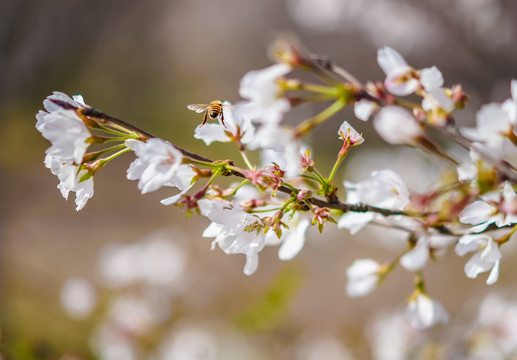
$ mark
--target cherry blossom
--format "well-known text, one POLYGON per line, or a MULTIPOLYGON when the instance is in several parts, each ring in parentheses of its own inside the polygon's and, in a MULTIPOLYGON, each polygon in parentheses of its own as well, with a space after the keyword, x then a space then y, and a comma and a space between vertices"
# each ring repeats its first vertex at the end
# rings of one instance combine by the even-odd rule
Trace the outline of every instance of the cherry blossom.
POLYGON ((357 101, 354 105, 354 113, 357 118, 363 121, 367 121, 370 117, 372 113, 376 110, 378 106, 375 102, 363 99, 359 101, 357 101))
POLYGON ((61 304, 70 316, 78 319, 86 317, 90 314, 96 304, 97 294, 93 285, 87 280, 83 278, 70 278, 61 286, 60 296, 61 304))
POLYGON ((373 123, 375 129, 380 136, 387 142, 394 145, 407 144, 414 144, 417 140, 423 134, 421 126, 417 123, 414 117, 406 110, 397 106, 386 106, 379 111, 376 116, 373 123))
POLYGON ((406 316, 412 326, 417 329, 423 329, 431 327, 439 323, 446 323, 448 320, 448 315, 443 305, 426 294, 421 293, 409 300, 406 309, 406 316))
POLYGON ((47 149, 46 153, 54 157, 59 161, 80 164, 86 151, 90 144, 87 140, 91 137, 89 130, 75 111, 66 109, 54 103, 52 100, 60 100, 77 107, 79 103, 71 99, 64 94, 57 92, 47 98, 44 102, 45 107, 48 112, 40 110, 36 116, 37 121, 36 126, 37 130, 42 133, 43 137, 51 142, 51 146, 47 149))
POLYGON ((340 139, 348 143, 352 146, 358 145, 364 142, 364 139, 361 134, 360 134, 346 121, 344 121, 341 125, 338 131, 339 136, 339 140, 340 139))
MULTIPOLYGON (((203 237, 214 237, 212 244, 212 250, 217 245, 227 254, 233 254, 240 253, 246 255, 246 264, 244 268, 244 274, 249 275, 254 273, 258 266, 258 254, 263 248, 266 242, 266 236, 259 231, 263 228, 263 224, 259 217, 250 214, 236 207, 232 207, 230 203, 220 200, 214 200, 202 199, 198 203, 201 214, 209 218, 212 222, 203 233, 203 237)), ((268 232, 267 236, 275 236, 273 232, 268 232)))
POLYGON ((371 259, 358 259, 347 269, 346 273, 348 280, 346 291, 347 295, 351 297, 358 297, 370 294, 376 287, 378 283, 381 269, 381 265, 371 259))
POLYGON ((301 150, 307 148, 295 138, 293 132, 289 128, 269 125, 263 125, 256 133, 252 142, 249 143, 249 149, 261 149, 261 160, 263 166, 267 166, 274 162, 284 171, 287 178, 295 178, 301 171, 301 163, 299 160, 301 150))
POLYGON ((85 206, 88 199, 93 196, 94 192, 93 176, 88 177, 88 171, 79 168, 79 166, 67 163, 63 163, 62 160, 58 160, 54 156, 47 154, 45 161, 45 166, 51 170, 52 174, 56 175, 60 181, 58 188, 65 199, 68 199, 69 192, 71 191, 76 193, 75 203, 77 212, 85 206), (84 181, 83 177, 87 177, 84 181))
POLYGON ((417 71, 407 64, 404 58, 392 48, 386 46, 378 50, 377 59, 379 65, 386 75, 385 84, 386 89, 395 95, 403 96, 413 94, 421 85, 426 91, 439 88, 443 85, 443 75, 435 66, 417 71))
POLYGON ((483 234, 469 234, 461 237, 458 242, 455 248, 456 255, 462 256, 469 252, 477 251, 466 264, 464 269, 466 276, 472 279, 477 277, 481 273, 491 270, 490 274, 487 279, 487 284, 492 284, 497 281, 499 273, 499 264, 502 257, 499 247, 490 236, 483 234))
MULTIPOLYGON (((353 183, 345 181, 344 185, 347 190, 347 202, 352 203, 363 203, 384 208, 396 210, 402 210, 409 202, 409 193, 406 186, 398 174, 390 170, 382 170, 372 172, 369 179, 358 183, 353 183)), ((338 222, 338 228, 348 228, 353 235, 361 230, 366 224, 375 219, 379 215, 372 212, 357 213, 349 212, 341 216, 338 222)))
POLYGON ((494 224, 499 227, 506 226, 517 222, 517 196, 510 183, 505 182, 502 190, 483 195, 481 200, 475 201, 467 206, 459 215, 459 219, 461 223, 476 225, 470 229, 473 232, 480 232, 486 229, 490 224, 494 224))
POLYGON ((194 173, 188 165, 182 165, 183 154, 168 142, 157 138, 153 138, 144 143, 136 140, 126 140, 126 146, 134 151, 137 159, 132 162, 127 172, 127 178, 131 180, 139 180, 138 188, 143 194, 157 190, 161 187, 166 186, 173 186, 182 190, 189 186, 194 173))
POLYGON ((279 79, 284 76, 292 70, 291 66, 286 64, 276 64, 264 69, 248 72, 241 80, 239 92, 242 97, 247 100, 242 109, 242 115, 256 122, 272 124, 278 124, 281 120, 283 116, 290 108, 290 104, 287 98, 283 97, 283 92, 278 83, 279 79))
POLYGON ((241 114, 244 103, 236 104, 235 106, 231 106, 228 102, 223 103, 224 108, 225 126, 221 124, 207 124, 198 126, 195 131, 194 137, 204 141, 208 145, 215 141, 222 142, 229 142, 238 139, 243 144, 249 144, 254 138, 255 132, 255 128, 250 120, 241 114))

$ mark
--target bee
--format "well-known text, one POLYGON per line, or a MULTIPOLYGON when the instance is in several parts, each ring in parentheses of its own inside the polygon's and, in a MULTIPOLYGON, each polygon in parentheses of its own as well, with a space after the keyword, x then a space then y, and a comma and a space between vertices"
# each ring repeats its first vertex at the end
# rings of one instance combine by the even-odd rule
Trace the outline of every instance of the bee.
POLYGON ((191 104, 187 106, 188 109, 199 113, 205 112, 201 126, 205 124, 208 118, 213 119, 220 118, 223 125, 226 128, 224 121, 223 107, 230 106, 218 100, 214 100, 208 104, 191 104))

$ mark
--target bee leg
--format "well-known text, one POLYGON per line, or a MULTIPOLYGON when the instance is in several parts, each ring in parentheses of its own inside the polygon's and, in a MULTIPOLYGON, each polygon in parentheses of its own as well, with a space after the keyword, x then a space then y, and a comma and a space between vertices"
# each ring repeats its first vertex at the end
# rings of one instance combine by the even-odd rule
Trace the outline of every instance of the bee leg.
POLYGON ((224 122, 224 116, 222 111, 221 114, 220 118, 223 126, 226 128, 226 126, 224 122))
POLYGON ((208 112, 205 112, 203 119, 203 121, 201 125, 199 126, 201 127, 206 123, 207 119, 208 112))

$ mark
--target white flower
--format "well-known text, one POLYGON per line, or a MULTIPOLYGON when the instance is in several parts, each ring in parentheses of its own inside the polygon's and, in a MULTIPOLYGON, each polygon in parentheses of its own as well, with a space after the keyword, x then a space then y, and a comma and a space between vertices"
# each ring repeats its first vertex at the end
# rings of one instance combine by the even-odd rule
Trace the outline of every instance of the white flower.
POLYGON ((242 115, 256 122, 274 124, 278 124, 281 120, 283 116, 290 108, 290 104, 287 98, 283 97, 283 92, 278 85, 278 79, 284 76, 291 71, 291 66, 284 64, 276 64, 261 70, 248 72, 241 80, 239 92, 244 99, 248 100, 242 109, 242 115))
POLYGON ((461 223, 476 225, 470 229, 473 232, 480 232, 486 229, 490 224, 495 223, 496 226, 501 227, 509 225, 517 222, 517 196, 510 183, 505 182, 502 191, 495 192, 484 195, 481 200, 475 201, 467 206, 459 215, 459 219, 461 223))
MULTIPOLYGON (((402 210, 409 202, 409 192, 406 186, 398 174, 391 170, 381 170, 372 172, 369 179, 358 183, 343 182, 347 192, 347 202, 352 204, 359 203, 363 203, 377 207, 395 210, 402 210)), ((348 228, 353 235, 361 230, 365 225, 376 218, 377 214, 371 212, 361 213, 348 212, 341 216, 338 222, 338 228, 348 228)))
POLYGON ((422 129, 410 112, 400 107, 391 105, 382 108, 375 117, 373 124, 375 129, 380 136, 387 142, 394 145, 401 144, 412 144, 423 134, 422 129))
POLYGON ((469 234, 461 237, 458 242, 455 248, 456 255, 462 256, 469 252, 477 251, 466 264, 464 269, 466 276, 472 279, 477 277, 481 273, 491 270, 487 280, 487 284, 492 284, 497 281, 499 273, 499 264, 502 257, 498 246, 490 236, 483 234, 469 234))
POLYGON ((367 295, 373 291, 378 284, 381 267, 377 262, 371 259, 358 259, 348 268, 346 272, 348 279, 346 290, 349 297, 358 297, 367 295))
MULTIPOLYGON (((306 232, 310 225, 310 220, 306 217, 300 217, 299 212, 290 217, 286 216, 281 220, 289 227, 283 229, 281 238, 279 238, 271 232, 266 233, 266 245, 275 246, 281 244, 278 253, 279 260, 291 260, 301 251, 304 246, 306 239, 306 232)), ((238 205, 240 208, 245 207, 247 203, 265 198, 266 194, 259 192, 255 187, 248 185, 244 185, 238 190, 233 199, 233 203, 238 205)), ((276 205, 268 211, 269 206, 260 207, 262 217, 273 216, 277 211, 276 205)))
POLYGON ((422 69, 418 72, 410 66, 400 54, 391 48, 387 46, 378 50, 377 57, 378 63, 386 75, 385 84, 386 89, 395 95, 403 96, 412 94, 421 86, 427 91, 443 87, 443 75, 436 66, 422 69))
POLYGON ((198 203, 201 214, 209 218, 212 222, 203 233, 203 237, 214 237, 212 244, 212 250, 217 245, 227 254, 233 254, 240 253, 246 255, 246 263, 244 269, 245 275, 250 275, 254 273, 258 266, 258 254, 263 248, 266 242, 266 238, 260 230, 263 225, 261 220, 257 217, 247 213, 239 208, 233 207, 227 201, 218 200, 200 199, 198 203))
POLYGON ((403 181, 397 173, 391 170, 377 170, 372 172, 368 180, 359 183, 343 182, 348 192, 347 196, 353 203, 360 202, 379 207, 397 210, 402 210, 409 202, 409 192, 403 181))
POLYGON ((505 137, 513 131, 517 123, 517 81, 512 79, 511 86, 511 93, 512 97, 508 99, 501 104, 495 103, 484 105, 478 112, 476 118, 476 128, 465 128, 461 131, 473 140, 482 142, 492 146, 497 145, 501 146, 505 137))
POLYGON ((446 323, 448 320, 448 314, 444 307, 438 302, 432 299, 426 294, 419 294, 417 297, 410 300, 406 308, 406 316, 413 327, 417 329, 423 329, 431 327, 438 323, 446 323))
POLYGON ((70 278, 61 286, 60 297, 61 303, 65 310, 71 317, 79 319, 88 316, 91 312, 95 305, 97 296, 96 291, 92 284, 86 280, 81 278, 70 278))
POLYGON ((153 138, 145 142, 134 140, 126 140, 126 146, 134 151, 137 158, 130 166, 127 172, 127 178, 131 180, 139 180, 138 187, 142 194, 154 191, 163 186, 174 186, 182 190, 189 186, 194 173, 188 165, 182 165, 183 156, 179 150, 169 143, 163 140, 157 138, 153 138))
POLYGON ((56 175, 60 181, 58 185, 62 195, 67 200, 70 191, 75 192, 76 196, 75 202, 77 211, 81 210, 85 205, 88 199, 93 196, 94 192, 93 176, 90 177, 83 181, 79 181, 89 173, 84 169, 79 171, 79 166, 62 162, 48 153, 45 159, 45 166, 51 170, 52 174, 56 175))
POLYGON ((349 143, 352 146, 358 145, 364 142, 364 138, 346 121, 344 121, 340 127, 338 131, 339 139, 349 143))
POLYGON ((501 145, 506 135, 511 132, 513 124, 512 123, 507 112, 500 104, 493 103, 491 104, 485 105, 477 112, 476 119, 476 128, 463 128, 462 132, 467 136, 473 140, 492 145, 501 145))
POLYGON ((62 108, 51 100, 59 100, 73 106, 79 104, 64 94, 56 92, 44 101, 44 106, 48 112, 40 110, 36 116, 37 121, 36 126, 37 130, 41 132, 44 138, 51 142, 51 146, 45 152, 62 162, 81 164, 84 155, 89 145, 87 141, 91 136, 87 127, 79 117, 74 110, 62 108))
POLYGON ((80 95, 76 95, 71 98, 67 95, 61 92, 54 91, 52 95, 49 96, 44 100, 43 105, 48 113, 59 111, 58 110, 75 108, 76 109, 84 107, 90 107, 85 104, 83 97, 80 95), (56 104, 60 102, 62 104, 56 104))
POLYGON ((386 88, 393 94, 402 96, 411 94, 418 88, 419 84, 418 80, 411 75, 412 69, 400 54, 391 48, 386 46, 386 47, 379 49, 377 55, 377 60, 379 65, 386 75, 385 84, 386 88))
POLYGON ((300 153, 302 146, 299 140, 295 139, 292 130, 282 127, 269 124, 261 127, 256 133, 252 142, 248 143, 251 150, 258 149, 262 149, 261 154, 262 165, 267 166, 274 162, 284 171, 286 178, 293 178, 299 175, 301 171, 300 153))
POLYGON ((208 145, 215 141, 224 142, 228 142, 232 141, 231 136, 234 138, 239 138, 242 144, 247 144, 254 139, 255 129, 251 121, 243 116, 241 114, 244 103, 237 104, 234 106, 229 106, 228 102, 223 103, 224 109, 224 118, 225 127, 221 124, 211 124, 209 123, 202 126, 198 126, 195 130, 194 138, 202 140, 208 145))
POLYGON ((378 106, 375 102, 364 99, 361 99, 363 100, 357 101, 354 105, 354 113, 357 118, 363 121, 367 121, 378 106))

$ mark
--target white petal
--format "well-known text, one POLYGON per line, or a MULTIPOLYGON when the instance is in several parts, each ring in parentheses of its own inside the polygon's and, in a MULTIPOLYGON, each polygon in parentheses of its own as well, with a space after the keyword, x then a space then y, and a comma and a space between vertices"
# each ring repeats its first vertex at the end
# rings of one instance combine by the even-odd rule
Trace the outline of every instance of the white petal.
POLYGON ((494 213, 496 209, 492 206, 481 200, 477 200, 466 207, 459 215, 459 219, 461 223, 467 224, 471 224, 475 225, 483 223, 489 220, 494 213))
POLYGON ((352 235, 354 235, 362 229, 370 222, 375 218, 375 213, 371 212, 362 213, 354 212, 347 212, 339 218, 338 223, 338 228, 345 228, 349 230, 352 235))
POLYGON ((493 284, 496 282, 497 282, 499 275, 499 267, 500 261, 496 261, 487 279, 486 283, 489 285, 493 284))
POLYGON ((401 68, 394 71, 389 75, 385 78, 384 84, 387 90, 393 94, 400 96, 406 96, 411 94, 415 92, 419 87, 419 83, 417 79, 409 76, 411 75, 408 72, 411 70, 408 68, 401 68))
POLYGON ((258 254, 254 253, 250 253, 246 255, 246 263, 244 269, 244 274, 249 276, 250 275, 251 275, 257 270, 258 266, 258 260, 259 262, 258 254))
POLYGON ((487 245, 483 250, 481 253, 481 259, 485 262, 490 263, 494 263, 502 258, 502 255, 499 249, 499 247, 497 243, 491 238, 489 238, 487 245))
POLYGON ((480 252, 476 252, 471 258, 465 265, 464 270, 466 276, 472 279, 476 278, 479 274, 485 272, 489 270, 493 267, 493 263, 487 263, 482 260, 480 252))
POLYGON ((203 141, 208 145, 215 141, 222 142, 228 142, 231 140, 225 133, 225 129, 222 125, 218 124, 207 124, 198 126, 195 130, 194 138, 199 139, 203 141))
POLYGON ((346 272, 348 279, 346 290, 348 296, 353 297, 365 296, 374 290, 379 280, 379 271, 381 267, 377 262, 371 259, 358 259, 348 268, 346 272))
POLYGON ((422 134, 422 130, 420 126, 409 112, 397 106, 386 106, 380 110, 374 120, 373 124, 375 129, 384 140, 391 144, 408 144, 413 143, 415 139, 422 134))
POLYGON ((305 219, 300 220, 296 227, 294 229, 290 229, 288 234, 281 247, 280 247, 278 255, 280 260, 290 260, 296 256, 300 252, 304 245, 305 241, 305 234, 310 224, 310 220, 303 218, 305 219))
POLYGON ((429 91, 429 90, 438 88, 442 87, 444 82, 442 73, 440 71, 436 66, 429 68, 424 68, 421 72, 420 78, 420 82, 425 89, 429 91))
POLYGON ((378 107, 376 103, 363 99, 354 104, 354 113, 357 118, 364 121, 367 121, 375 109, 378 107))
POLYGON ((455 251, 458 256, 464 256, 466 253, 476 251, 489 240, 489 236, 481 234, 468 234, 461 237, 455 247, 455 251))
POLYGON ((387 76, 393 72, 393 71, 402 67, 407 67, 407 64, 405 60, 398 52, 391 48, 387 46, 378 50, 377 55, 377 60, 379 65, 387 76))
POLYGON ((163 205, 171 205, 177 203, 188 190, 190 190, 191 186, 184 189, 180 192, 179 193, 168 198, 164 199, 160 201, 163 205))
POLYGON ((428 240, 422 237, 418 241, 415 247, 410 251, 400 258, 399 263, 409 271, 416 271, 422 269, 426 263, 429 258, 429 251, 428 240))

